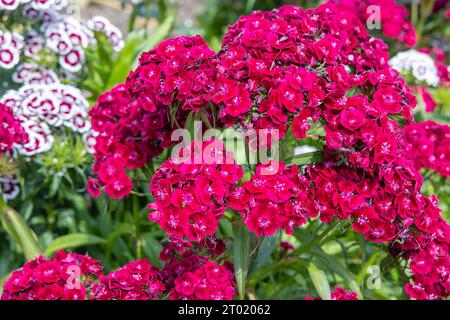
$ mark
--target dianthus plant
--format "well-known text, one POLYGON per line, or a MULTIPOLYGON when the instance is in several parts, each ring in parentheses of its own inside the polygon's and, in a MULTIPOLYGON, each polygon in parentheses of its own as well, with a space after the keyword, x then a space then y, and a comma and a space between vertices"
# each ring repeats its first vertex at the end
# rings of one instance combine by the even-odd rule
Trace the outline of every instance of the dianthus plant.
POLYGON ((100 299, 150 299, 154 298, 221 299, 265 296, 270 289, 274 296, 285 290, 276 281, 284 277, 297 284, 295 296, 310 299, 318 294, 323 299, 352 299, 377 296, 365 285, 364 278, 368 265, 366 254, 381 267, 379 275, 393 278, 404 294, 414 299, 444 299, 450 294, 450 227, 441 215, 437 198, 425 196, 421 191, 423 180, 419 170, 425 165, 447 176, 448 161, 427 163, 434 142, 422 149, 411 146, 424 130, 446 130, 429 124, 415 132, 413 115, 416 99, 399 72, 389 66, 388 46, 382 41, 369 36, 359 17, 328 2, 314 9, 305 10, 292 6, 243 16, 228 29, 219 52, 212 51, 200 36, 171 38, 164 41, 154 49, 141 55, 138 66, 123 83, 102 94, 89 112, 96 137, 93 169, 86 188, 95 198, 103 194, 122 201, 142 195, 148 203, 148 219, 164 231, 168 245, 159 255, 165 266, 159 270, 140 260, 100 278, 92 288, 92 297, 100 299), (346 268, 336 254, 346 254, 358 244, 362 252, 356 265, 346 268), (231 147, 224 138, 231 129, 244 148, 231 147), (274 281, 268 289, 261 280, 274 281), (144 182, 150 194, 141 189, 144 182))
MULTIPOLYGON (((327 234, 313 234, 306 240, 312 225, 329 224, 328 231, 350 224, 353 236, 386 249, 404 276, 405 293, 414 299, 437 299, 447 297, 450 289, 449 226, 440 214, 437 199, 421 194, 422 179, 416 153, 429 151, 411 147, 413 112, 417 100, 397 71, 390 67, 387 46, 381 40, 370 37, 357 17, 347 12, 342 13, 332 4, 328 3, 307 11, 290 6, 242 17, 228 29, 218 53, 213 53, 199 36, 169 39, 141 56, 138 68, 130 73, 127 81, 101 96, 96 106, 90 111, 94 128, 98 133, 95 151, 96 161, 88 187, 95 197, 104 190, 109 197, 122 198, 133 192, 133 171, 147 167, 154 157, 166 149, 172 150, 172 157, 159 166, 151 179, 149 188, 154 198, 149 205, 149 219, 160 225, 174 244, 199 243, 214 235, 223 235, 224 220, 231 221, 235 228, 230 242, 234 249, 234 269, 241 298, 246 294, 245 287, 259 276, 253 257, 267 237, 294 235, 296 240, 293 251, 276 263, 287 266, 291 258, 319 248, 327 234), (190 129, 192 118, 202 120, 205 126, 223 130, 233 128, 246 144, 246 161, 237 163, 219 141, 223 133, 202 141, 194 140, 180 148, 171 135, 180 128, 190 129), (263 161, 257 156, 254 162, 249 160, 256 149, 271 149, 272 160, 263 161), (266 142, 249 138, 249 134, 269 137, 266 142)), ((448 162, 437 169, 447 176, 448 162)))

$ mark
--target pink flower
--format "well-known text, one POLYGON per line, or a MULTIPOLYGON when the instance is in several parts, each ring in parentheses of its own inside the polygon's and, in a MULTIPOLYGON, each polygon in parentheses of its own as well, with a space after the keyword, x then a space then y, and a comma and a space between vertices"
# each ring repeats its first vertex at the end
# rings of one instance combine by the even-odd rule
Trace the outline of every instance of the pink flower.
POLYGON ((340 115, 340 122, 345 128, 349 130, 354 131, 358 129, 365 124, 366 116, 363 112, 355 108, 351 108, 353 109, 347 109, 342 111, 340 115))

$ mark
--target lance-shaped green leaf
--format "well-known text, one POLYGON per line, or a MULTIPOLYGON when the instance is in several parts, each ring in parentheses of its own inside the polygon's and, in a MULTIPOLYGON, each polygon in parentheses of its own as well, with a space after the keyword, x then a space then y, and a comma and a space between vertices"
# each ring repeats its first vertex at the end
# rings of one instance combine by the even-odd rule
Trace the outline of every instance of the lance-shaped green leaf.
POLYGON ((289 160, 290 164, 303 165, 321 162, 323 161, 323 151, 313 151, 315 152, 310 152, 301 154, 294 156, 290 159, 289 160))
POLYGON ((0 296, 2 295, 3 289, 3 284, 8 280, 11 275, 11 273, 8 274, 2 278, 0 280, 0 296))
POLYGON ((30 260, 39 256, 42 255, 43 251, 36 235, 28 225, 21 215, 11 208, 7 207, 7 206, 2 199, 0 206, 0 219, 3 226, 10 236, 19 244, 22 249, 26 259, 30 260))
POLYGON ((326 274, 321 270, 317 268, 317 266, 312 263, 310 263, 307 268, 310 276, 315 288, 319 295, 323 300, 331 300, 331 293, 330 286, 327 279, 326 274))
POLYGON ((84 246, 100 244, 105 244, 106 240, 97 236, 88 234, 80 233, 73 233, 75 234, 70 234, 59 237, 55 239, 50 243, 45 251, 45 255, 49 258, 52 254, 61 249, 72 249, 84 246))
POLYGON ((356 292, 359 298, 360 299, 364 299, 360 288, 352 274, 340 263, 338 259, 332 256, 325 253, 319 246, 314 246, 308 253, 316 257, 316 259, 320 260, 325 267, 331 272, 335 273, 342 277, 347 283, 350 289, 356 292))
POLYGON ((176 14, 175 10, 169 10, 165 18, 157 28, 151 32, 150 37, 143 41, 140 47, 141 51, 148 51, 152 49, 159 43, 167 37, 172 29, 175 21, 175 14, 176 14))
POLYGON ((244 299, 245 295, 247 276, 250 263, 250 254, 249 250, 250 246, 250 238, 248 230, 241 220, 233 224, 234 239, 233 244, 233 250, 234 264, 235 274, 240 300, 244 299))

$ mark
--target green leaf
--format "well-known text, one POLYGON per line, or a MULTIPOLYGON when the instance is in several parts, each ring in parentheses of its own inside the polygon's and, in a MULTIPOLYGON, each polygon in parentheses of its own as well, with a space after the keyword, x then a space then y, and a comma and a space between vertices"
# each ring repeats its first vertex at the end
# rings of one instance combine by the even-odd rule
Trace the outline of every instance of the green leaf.
POLYGON ((21 215, 14 210, 6 206, 3 202, 0 211, 1 212, 0 216, 2 224, 7 232, 10 234, 21 247, 26 258, 26 259, 30 260, 42 255, 42 249, 38 239, 34 232, 31 229, 21 215))
MULTIPOLYGON (((171 31, 175 21, 175 10, 170 10, 172 11, 168 12, 165 18, 162 22, 156 29, 152 31, 151 36, 146 39, 145 41, 141 43, 140 50, 145 52, 152 49, 159 43, 167 37, 171 31)), ((134 62, 137 64, 137 61, 134 62)))
POLYGON ((140 53, 139 47, 143 40, 144 36, 144 30, 140 30, 138 31, 129 33, 125 41, 124 47, 117 56, 113 65, 108 82, 105 88, 103 88, 107 90, 120 83, 124 82, 130 70, 134 68, 134 64, 136 60, 140 53))
POLYGON ((274 236, 268 237, 264 237, 258 250, 258 252, 255 263, 254 265, 256 269, 260 269, 260 268, 265 266, 269 260, 270 257, 274 251, 277 247, 280 240, 280 232, 277 232, 274 236))
POLYGON ((149 260, 150 260, 151 264, 159 268, 163 267, 162 266, 162 263, 159 258, 159 254, 162 248, 162 244, 155 237, 153 232, 148 232, 142 236, 142 246, 145 253, 149 260))
POLYGON ((317 266, 312 263, 310 263, 307 268, 310 276, 315 288, 319 295, 323 300, 331 300, 331 292, 329 283, 325 274, 322 270, 318 269, 317 266))
POLYGON ((248 230, 241 220, 233 224, 234 239, 233 244, 233 250, 234 264, 235 274, 240 300, 244 299, 245 295, 246 287, 247 276, 250 263, 250 254, 249 250, 250 244, 250 238, 248 230))
POLYGON ((97 236, 81 233, 73 233, 75 234, 70 234, 59 237, 53 240, 46 249, 45 254, 48 257, 57 251, 61 249, 72 249, 83 246, 99 244, 103 244, 107 241, 97 236))
POLYGON ((55 196, 59 189, 61 182, 61 176, 57 175, 54 175, 50 186, 48 197, 51 198, 55 196))
POLYGON ((290 163, 293 164, 300 165, 304 165, 313 163, 322 162, 323 160, 323 151, 315 151, 313 152, 306 153, 298 155, 297 155, 291 158, 290 163))
POLYGON ((314 256, 321 261, 326 268, 342 277, 348 284, 349 288, 357 293, 360 299, 362 298, 362 293, 355 279, 343 265, 334 257, 329 255, 325 252, 319 247, 315 245, 308 253, 314 256))
POLYGON ((104 89, 107 90, 120 83, 124 82, 130 70, 134 69, 138 64, 139 57, 141 53, 152 49, 160 42, 167 37, 172 29, 175 19, 175 12, 169 12, 164 21, 160 25, 160 26, 153 31, 150 37, 146 38, 145 30, 140 30, 129 33, 125 41, 124 47, 117 56, 113 64, 113 68, 111 71, 109 79, 104 89))
POLYGON ((3 284, 8 280, 11 275, 11 273, 8 274, 2 278, 0 280, 0 296, 2 295, 3 289, 3 284))

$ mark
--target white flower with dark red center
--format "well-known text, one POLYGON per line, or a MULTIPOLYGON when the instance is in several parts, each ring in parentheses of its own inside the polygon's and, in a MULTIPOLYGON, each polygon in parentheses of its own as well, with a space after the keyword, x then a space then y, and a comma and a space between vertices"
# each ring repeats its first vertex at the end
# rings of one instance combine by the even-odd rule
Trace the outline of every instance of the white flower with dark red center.
POLYGON ((424 82, 431 86, 438 86, 439 82, 439 78, 437 68, 432 58, 427 54, 412 49, 410 50, 398 53, 397 55, 390 59, 389 64, 396 70, 400 72, 405 71, 410 71, 416 80, 424 82))
POLYGON ((51 135, 51 131, 49 127, 46 123, 42 122, 37 122, 30 120, 25 120, 22 125, 26 132, 28 136, 28 142, 23 145, 16 146, 18 153, 27 156, 31 156, 36 154, 45 152, 51 149, 55 138, 51 135))
POLYGON ((83 65, 82 64, 84 60, 84 53, 83 49, 79 48, 73 48, 69 53, 65 55, 60 57, 59 60, 60 65, 65 69, 70 72, 77 72, 81 70, 83 65))
POLYGON ((94 154, 95 150, 96 141, 98 134, 99 133, 93 130, 90 130, 83 134, 83 140, 85 144, 86 148, 86 151, 91 154, 94 154))
POLYGON ((0 176, 0 186, 2 193, 3 198, 5 201, 14 199, 19 195, 20 191, 19 185, 19 181, 16 175, 14 174, 6 174, 8 175, 0 176))
POLYGON ((13 68, 19 63, 20 59, 21 49, 24 47, 23 38, 21 35, 14 32, 12 33, 8 31, 4 30, 0 30, 0 68, 9 69, 13 68))
POLYGON ((107 19, 101 16, 96 16, 87 21, 87 26, 92 30, 97 32, 101 32, 105 34, 110 42, 111 42, 112 46, 115 51, 119 51, 123 48, 124 44, 122 32, 116 27, 107 19))
POLYGON ((7 10, 9 11, 16 10, 21 3, 23 1, 17 0, 0 0, 0 10, 7 10))
MULTIPOLYGON (((39 84, 25 85, 17 91, 8 91, 0 100, 0 101, 12 109, 14 113, 18 118, 29 137, 28 141, 22 146, 16 146, 17 153, 28 156, 48 151, 53 145, 54 139, 52 132, 54 128, 64 127, 68 128, 77 133, 86 134, 92 129, 88 118, 87 109, 89 105, 79 90, 71 86, 58 83, 51 84, 39 84)), ((92 147, 95 139, 91 137, 89 141, 89 145, 88 149, 92 147)), ((87 135, 82 139, 89 139, 87 135)))
POLYGON ((0 48, 0 67, 6 69, 11 69, 16 65, 19 63, 20 57, 20 53, 15 49, 11 47, 6 47, 6 46, 0 48))
POLYGON ((45 67, 36 64, 30 63, 24 63, 18 65, 15 71, 12 76, 13 81, 17 83, 30 84, 47 84, 58 83, 59 79, 53 71, 45 67))

